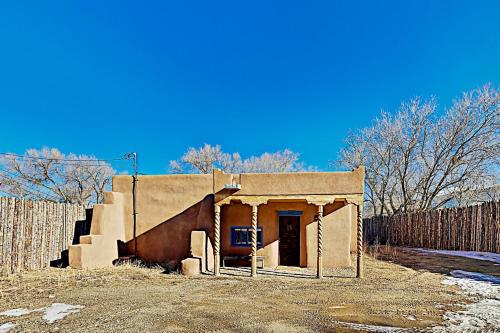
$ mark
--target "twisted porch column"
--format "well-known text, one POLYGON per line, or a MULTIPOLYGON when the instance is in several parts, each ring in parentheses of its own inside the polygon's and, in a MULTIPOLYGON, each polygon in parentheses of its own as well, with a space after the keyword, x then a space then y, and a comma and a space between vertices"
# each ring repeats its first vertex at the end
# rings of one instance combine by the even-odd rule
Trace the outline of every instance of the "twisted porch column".
POLYGON ((356 277, 359 278, 363 278, 364 275, 363 270, 363 221, 362 216, 363 206, 362 201, 360 204, 356 205, 357 207, 357 258, 356 277))
POLYGON ((252 221, 251 238, 252 244, 251 265, 251 275, 252 277, 257 275, 257 226, 258 206, 256 205, 252 205, 252 221))
POLYGON ((216 204, 215 206, 214 204, 214 234, 215 232, 214 239, 214 273, 216 276, 220 275, 220 216, 221 206, 216 204))
POLYGON ((323 205, 318 205, 317 220, 317 246, 318 244, 317 253, 317 278, 322 278, 323 276, 323 239, 322 241, 323 233, 323 205))

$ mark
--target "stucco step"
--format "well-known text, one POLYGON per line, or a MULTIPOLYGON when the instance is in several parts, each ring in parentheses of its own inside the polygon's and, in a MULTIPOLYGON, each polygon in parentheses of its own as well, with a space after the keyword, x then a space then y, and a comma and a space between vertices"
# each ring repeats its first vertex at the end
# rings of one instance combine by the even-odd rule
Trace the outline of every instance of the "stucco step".
POLYGON ((92 244, 92 239, 91 235, 84 235, 80 236, 80 244, 92 244))
POLYGON ((106 205, 115 204, 118 202, 116 201, 124 200, 124 194, 119 192, 104 192, 104 204, 106 205))
POLYGON ((101 244, 104 240, 104 236, 103 235, 99 235, 91 234, 92 235, 88 235, 80 236, 80 244, 93 245, 101 244))
POLYGON ((113 260, 117 259, 118 255, 115 244, 108 244, 99 245, 91 244, 86 244, 70 245, 69 260, 71 268, 83 269, 87 269, 107 267, 111 267, 113 264, 113 260))

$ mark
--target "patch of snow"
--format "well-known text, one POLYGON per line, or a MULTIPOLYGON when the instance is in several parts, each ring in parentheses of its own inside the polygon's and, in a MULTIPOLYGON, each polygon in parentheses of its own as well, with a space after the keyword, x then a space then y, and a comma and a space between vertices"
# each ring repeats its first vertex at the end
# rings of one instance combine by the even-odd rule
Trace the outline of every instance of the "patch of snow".
POLYGON ((495 284, 500 284, 500 278, 498 278, 494 276, 489 275, 475 272, 471 272, 460 270, 455 270, 450 272, 451 275, 456 278, 465 278, 477 281, 488 282, 495 284))
POLYGON ((16 325, 10 322, 7 322, 7 323, 0 325, 0 333, 6 333, 8 332, 16 326, 16 325))
POLYGON ((33 312, 44 312, 43 319, 47 321, 48 323, 52 323, 63 318, 72 313, 76 313, 80 311, 85 306, 79 305, 72 305, 61 303, 54 303, 50 306, 33 310, 29 310, 25 308, 21 308, 8 310, 1 313, 0 312, 0 316, 10 316, 17 317, 29 314, 33 312))
POLYGON ((500 328, 500 300, 485 299, 478 302, 467 305, 466 306, 465 310, 456 312, 447 312, 443 317, 446 325, 433 327, 433 332, 436 333, 459 332, 478 333, 499 332, 500 328))
POLYGON ((380 333, 409 333, 414 331, 408 329, 397 327, 386 326, 374 325, 361 324, 346 322, 337 321, 336 323, 341 326, 349 328, 354 330, 367 332, 380 333))
POLYGON ((458 285, 462 289, 462 293, 471 296, 500 300, 500 285, 496 285, 493 281, 497 281, 499 279, 493 276, 479 273, 457 270, 449 272, 455 277, 449 277, 441 282, 443 285, 458 285))
POLYGON ((0 313, 0 316, 7 316, 16 317, 25 315, 30 313, 33 312, 25 308, 18 308, 16 309, 7 310, 5 311, 0 313))
POLYGON ((406 317, 409 321, 410 320, 415 321, 416 320, 416 316, 412 315, 410 315, 406 317))
POLYGON ((467 251, 442 250, 427 249, 419 248, 409 248, 410 250, 414 250, 419 252, 433 254, 439 254, 452 256, 456 256, 474 259, 493 262, 499 264, 500 262, 500 254, 487 252, 467 251))
POLYGON ((433 327, 433 332, 437 333, 454 332, 467 332, 471 333, 490 332, 499 332, 500 324, 500 286, 495 284, 499 282, 496 277, 480 273, 463 271, 450 271, 453 276, 441 281, 445 285, 457 285, 462 289, 462 293, 473 298, 476 302, 464 306, 464 310, 455 312, 448 312, 444 314, 445 325, 433 327))
POLYGON ((85 306, 77 305, 72 305, 61 303, 53 303, 50 307, 46 308, 43 317, 49 324, 61 319, 72 313, 76 313, 80 311, 85 306))

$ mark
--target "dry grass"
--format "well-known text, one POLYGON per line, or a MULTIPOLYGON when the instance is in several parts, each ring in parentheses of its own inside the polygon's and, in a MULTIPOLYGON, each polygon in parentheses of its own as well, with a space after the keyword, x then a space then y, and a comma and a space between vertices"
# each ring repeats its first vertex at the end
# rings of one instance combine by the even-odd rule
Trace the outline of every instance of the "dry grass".
POLYGON ((377 241, 373 245, 369 245, 365 244, 364 246, 365 252, 366 253, 370 256, 376 259, 380 259, 381 258, 385 260, 389 259, 390 260, 395 260, 399 257, 399 252, 397 248, 393 247, 389 244, 380 245, 377 241))
POLYGON ((443 274, 448 274, 454 270, 463 270, 473 272, 477 272, 494 276, 500 277, 500 267, 491 262, 481 260, 435 253, 423 253, 415 249, 400 247, 395 247, 388 245, 381 245, 376 244, 366 247, 367 253, 377 259, 387 261, 417 270, 422 271, 426 271, 443 274))
POLYGON ((189 278, 175 274, 164 274, 161 269, 149 269, 128 265, 93 271, 81 271, 69 269, 50 269, 0 277, 0 311, 22 307, 32 309, 47 306, 55 302, 86 306, 80 313, 71 315, 60 321, 50 325, 43 322, 38 313, 16 318, 0 317, 0 324, 8 321, 16 323, 19 332, 184 332, 313 332, 317 331, 342 332, 348 331, 338 326, 335 321, 343 321, 404 327, 423 327, 439 323, 444 310, 451 309, 449 305, 466 301, 456 291, 440 284, 442 275, 408 269, 391 263, 379 261, 368 257, 366 261, 366 278, 361 280, 352 278, 326 278, 322 280, 272 276, 260 276, 253 278, 234 276, 204 276, 189 278), (408 320, 409 315, 416 316, 416 321, 408 320))
POLYGON ((23 300, 26 295, 37 295, 42 297, 51 295, 62 289, 73 288, 83 288, 86 286, 104 286, 125 281, 135 280, 146 281, 152 278, 156 278, 163 270, 161 267, 147 268, 137 265, 123 264, 111 268, 92 270, 82 270, 49 268, 42 270, 0 276, 0 304, 10 303, 23 300))

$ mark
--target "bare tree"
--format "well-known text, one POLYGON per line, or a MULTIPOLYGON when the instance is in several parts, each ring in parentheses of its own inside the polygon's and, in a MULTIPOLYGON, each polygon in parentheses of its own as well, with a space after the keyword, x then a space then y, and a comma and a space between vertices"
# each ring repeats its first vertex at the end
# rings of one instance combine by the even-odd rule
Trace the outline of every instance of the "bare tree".
POLYGON ((366 190, 367 200, 374 214, 389 214, 402 211, 411 211, 443 206, 452 200, 463 202, 480 189, 494 185, 497 180, 500 146, 499 134, 500 95, 498 90, 488 85, 464 94, 441 116, 437 115, 437 105, 434 98, 422 101, 419 97, 401 105, 397 113, 393 115, 383 112, 381 116, 374 121, 372 126, 348 135, 340 155, 340 164, 352 168, 362 165, 366 166, 366 190))
POLYGON ((500 139, 498 130, 500 123, 500 95, 498 90, 487 87, 463 94, 461 98, 455 101, 452 106, 442 118, 435 122, 430 134, 423 143, 418 160, 420 168, 420 180, 418 184, 420 201, 418 208, 423 209, 432 206, 440 207, 445 204, 446 200, 435 202, 436 197, 440 194, 451 189, 477 190, 488 185, 487 180, 496 179, 494 173, 498 168, 500 154, 500 139))
POLYGON ((304 171, 305 169, 303 164, 299 162, 300 155, 287 149, 273 153, 265 153, 260 156, 252 156, 242 161, 241 166, 241 172, 252 173, 268 173, 291 172, 304 171))
POLYGON ((178 160, 170 161, 170 171, 174 173, 180 173, 185 171, 199 173, 211 173, 214 167, 229 173, 258 173, 293 172, 305 170, 303 164, 299 162, 299 154, 291 151, 287 149, 273 153, 265 153, 260 156, 252 156, 246 159, 242 159, 239 153, 224 153, 219 145, 213 146, 207 144, 197 149, 191 148, 178 160))
POLYGON ((41 200, 49 200, 61 202, 82 204, 99 203, 103 201, 103 193, 111 185, 111 177, 116 171, 107 163, 99 160, 92 156, 70 154, 65 155, 55 148, 44 148, 40 150, 30 149, 22 156, 12 154, 1 156, 0 181, 0 190, 13 196, 41 200))

